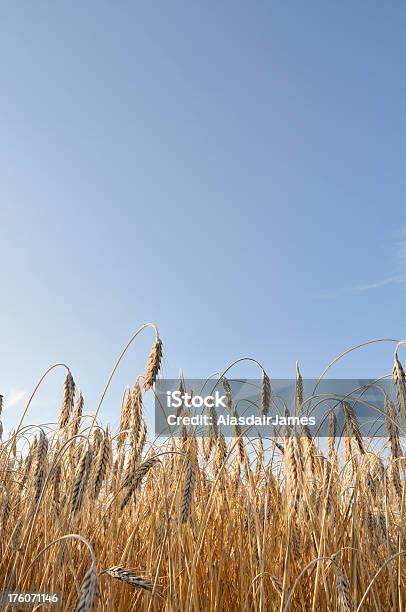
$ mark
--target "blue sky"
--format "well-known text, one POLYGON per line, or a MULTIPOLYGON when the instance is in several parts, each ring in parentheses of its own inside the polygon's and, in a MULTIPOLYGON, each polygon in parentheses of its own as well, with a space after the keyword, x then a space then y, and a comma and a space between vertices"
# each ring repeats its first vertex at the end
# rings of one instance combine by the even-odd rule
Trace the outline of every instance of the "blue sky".
MULTIPOLYGON (((406 8, 404 3, 303 2, 98 2, 5 2, 0 11, 0 53, 2 68, 0 171, 1 251, 0 390, 8 399, 5 422, 12 423, 40 374, 56 360, 68 363, 92 411, 116 357, 130 334, 146 320, 158 323, 164 343, 166 376, 175 376, 181 366, 189 377, 203 377, 245 354, 259 358, 272 377, 292 377, 297 358, 306 377, 317 376, 331 357, 350 346, 376 337, 402 338, 406 336, 405 124, 406 90, 404 74, 406 8)), ((142 370, 153 337, 147 333, 130 351, 107 398, 103 413, 105 420, 116 420, 122 390, 142 370)), ((393 345, 382 344, 355 355, 336 369, 336 376, 378 376, 391 370, 393 345)), ((28 421, 56 419, 64 373, 54 372, 35 401, 28 421)), ((249 366, 238 369, 238 375, 256 376, 249 366)))

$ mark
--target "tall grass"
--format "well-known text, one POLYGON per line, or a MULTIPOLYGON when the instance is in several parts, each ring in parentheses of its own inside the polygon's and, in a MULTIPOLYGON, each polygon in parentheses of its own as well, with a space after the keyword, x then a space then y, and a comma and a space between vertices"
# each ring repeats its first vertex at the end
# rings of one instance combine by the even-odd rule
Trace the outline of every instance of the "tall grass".
MULTIPOLYGON (((111 377, 95 414, 89 418, 82 394, 77 396, 71 371, 67 371, 61 408, 54 427, 22 425, 25 413, 16 431, 0 447, 1 504, 0 509, 0 590, 60 592, 63 610, 152 611, 317 611, 396 610, 403 612, 406 607, 406 511, 403 449, 398 417, 405 412, 405 377, 396 346, 393 374, 398 403, 385 402, 389 438, 373 442, 362 437, 357 419, 348 403, 343 406, 348 434, 343 441, 336 438, 336 421, 332 414, 326 445, 305 432, 285 431, 283 437, 272 439, 246 439, 237 428, 234 439, 227 440, 215 429, 209 438, 198 439, 193 429, 184 428, 180 437, 156 444, 148 434, 143 413, 143 393, 152 393, 162 360, 162 345, 158 332, 145 370, 122 401, 119 431, 99 426, 98 413, 111 377)), ((263 371, 260 411, 266 415, 270 408, 271 380, 263 371)), ((298 366, 296 403, 303 403, 303 386, 298 366)), ((231 393, 227 379, 220 379, 227 394, 231 393)), ((135 334, 115 365, 114 373, 135 334)))

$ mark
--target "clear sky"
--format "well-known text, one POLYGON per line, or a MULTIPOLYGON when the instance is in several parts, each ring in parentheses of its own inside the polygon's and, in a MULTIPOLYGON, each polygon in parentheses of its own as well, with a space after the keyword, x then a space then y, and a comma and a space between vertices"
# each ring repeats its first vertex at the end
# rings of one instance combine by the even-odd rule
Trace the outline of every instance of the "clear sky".
MULTIPOLYGON (((129 336, 143 322, 156 321, 164 343, 166 376, 176 376, 180 366, 189 377, 203 377, 243 355, 257 356, 273 377, 292 377, 297 358, 306 377, 316 376, 334 355, 352 345, 377 337, 404 338, 406 334, 405 106, 405 2, 258 2, 143 2, 91 0, 87 2, 3 2, 0 12, 1 95, 0 100, 0 264, 1 286, 0 349, 0 390, 7 398, 9 423, 42 372, 56 360, 68 363, 92 410, 116 357, 129 336)), ((153 338, 149 331, 131 350, 107 398, 103 416, 115 420, 122 390, 142 370, 153 338)), ((391 370, 393 346, 379 345, 352 358, 335 371, 337 376, 377 376, 391 370)), ((55 372, 39 394, 28 421, 56 418, 64 373, 55 372)), ((255 377, 253 366, 237 372, 255 377)))

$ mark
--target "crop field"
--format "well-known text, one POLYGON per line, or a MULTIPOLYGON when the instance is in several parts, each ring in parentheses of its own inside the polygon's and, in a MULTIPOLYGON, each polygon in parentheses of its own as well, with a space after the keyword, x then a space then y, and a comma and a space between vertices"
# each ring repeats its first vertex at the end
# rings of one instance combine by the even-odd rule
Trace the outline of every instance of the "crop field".
MULTIPOLYGON (((53 425, 29 425, 30 403, 35 397, 35 389, 17 427, 0 444, 0 550, 0 590, 12 593, 57 593, 61 601, 52 608, 51 601, 37 602, 17 609, 40 609, 128 611, 227 611, 266 612, 309 611, 313 612, 406 611, 406 520, 404 434, 402 427, 406 413, 406 383, 400 359, 400 344, 395 346, 392 378, 395 398, 384 398, 387 436, 373 439, 364 436, 350 404, 344 403, 345 435, 340 434, 334 414, 329 416, 328 435, 322 440, 289 427, 272 437, 244 437, 236 426, 235 436, 226 438, 214 428, 208 436, 198 437, 193 427, 184 427, 180 436, 157 440, 147 429, 144 406, 147 393, 152 396, 161 367, 163 344, 154 325, 156 336, 143 373, 133 380, 120 405, 120 425, 116 432, 103 424, 99 412, 112 377, 137 333, 119 357, 97 407, 90 416, 84 397, 77 390, 72 372, 67 368, 60 411, 53 425)), ((266 412, 272 402, 272 379, 262 370, 261 407, 266 412)), ((296 405, 304 403, 300 368, 296 371, 296 405)), ((228 377, 219 374, 219 384, 229 393, 228 377)), ((45 384, 47 372, 37 386, 45 384)))

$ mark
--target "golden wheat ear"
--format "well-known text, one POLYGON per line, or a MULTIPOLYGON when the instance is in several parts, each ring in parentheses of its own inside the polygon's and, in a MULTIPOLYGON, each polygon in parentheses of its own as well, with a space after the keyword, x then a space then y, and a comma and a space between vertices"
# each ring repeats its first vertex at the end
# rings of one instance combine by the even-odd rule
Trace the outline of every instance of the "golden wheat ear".
POLYGON ((71 511, 72 515, 76 515, 81 508, 86 489, 86 487, 91 466, 93 454, 91 448, 87 448, 83 453, 78 466, 74 483, 72 492, 71 505, 71 511))
POLYGON ((144 388, 146 392, 151 389, 156 381, 158 374, 160 370, 162 357, 162 341, 158 338, 154 344, 151 351, 148 361, 147 366, 144 383, 144 388))
POLYGON ((80 392, 77 400, 75 406, 72 418, 71 425, 71 435, 72 437, 78 434, 80 427, 83 411, 84 403, 84 399, 82 393, 80 392))
POLYGON ((93 491, 93 498, 97 499, 100 493, 103 483, 105 480, 112 461, 112 449, 109 429, 107 428, 100 446, 96 461, 93 491))
POLYGON ((350 587, 348 579, 344 571, 337 565, 335 565, 337 597, 337 606, 338 612, 353 612, 354 608, 351 598, 350 591, 350 587))
POLYGON ((34 501, 34 506, 38 503, 41 493, 42 488, 45 478, 46 465, 46 461, 48 449, 48 440, 44 432, 41 430, 37 446, 36 461, 34 477, 35 494, 34 501))
POLYGON ((96 608, 97 599, 99 596, 99 581, 97 573, 96 568, 92 566, 86 573, 83 580, 81 587, 81 592, 80 599, 76 608, 76 612, 91 612, 96 608))
POLYGON ((394 356, 393 377, 394 384, 396 389, 396 394, 400 416, 402 420, 406 420, 406 384, 405 373, 401 363, 398 357, 397 349, 394 356))
POLYGON ((59 421, 59 426, 61 430, 68 424, 71 414, 73 407, 75 392, 75 384, 72 375, 70 371, 68 371, 64 383, 64 392, 63 399, 60 412, 59 421))
POLYGON ((189 459, 184 483, 184 487, 182 496, 181 509, 181 522, 185 524, 188 520, 190 515, 192 503, 194 487, 195 483, 195 466, 193 460, 189 459))
POLYGON ((348 402, 345 401, 342 403, 343 407, 346 427, 347 427, 348 434, 354 437, 358 446, 360 453, 363 454, 365 453, 360 426, 357 418, 352 407, 348 402))
POLYGON ((303 402, 303 379, 300 370, 299 366, 299 362, 297 360, 296 365, 296 383, 295 387, 296 401, 296 410, 298 411, 302 408, 303 402))
POLYGON ((145 590, 152 591, 153 587, 153 582, 146 578, 139 576, 134 570, 126 568, 119 566, 114 566, 102 572, 113 578, 119 580, 128 584, 133 587, 140 588, 145 590))
POLYGON ((270 380, 265 370, 262 370, 261 389, 261 416, 267 416, 269 412, 271 400, 271 387, 270 380))

